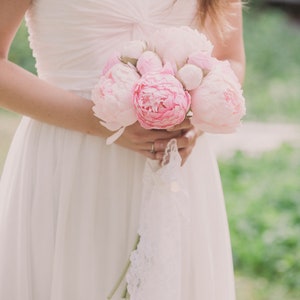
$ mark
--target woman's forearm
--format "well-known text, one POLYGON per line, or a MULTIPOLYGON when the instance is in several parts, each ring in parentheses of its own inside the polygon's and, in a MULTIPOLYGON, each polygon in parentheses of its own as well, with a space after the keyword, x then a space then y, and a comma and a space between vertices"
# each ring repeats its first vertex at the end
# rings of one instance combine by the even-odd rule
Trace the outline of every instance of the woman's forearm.
POLYGON ((229 60, 231 66, 238 79, 241 84, 243 84, 245 75, 245 62, 243 61, 239 61, 229 60))
POLYGON ((20 114, 28 116, 43 122, 89 134, 105 137, 109 135, 108 130, 101 126, 98 119, 93 115, 92 106, 92 102, 75 94, 54 86, 40 79, 34 75, 18 66, 4 59, 0 59, 0 106, 9 110, 14 111, 20 114))

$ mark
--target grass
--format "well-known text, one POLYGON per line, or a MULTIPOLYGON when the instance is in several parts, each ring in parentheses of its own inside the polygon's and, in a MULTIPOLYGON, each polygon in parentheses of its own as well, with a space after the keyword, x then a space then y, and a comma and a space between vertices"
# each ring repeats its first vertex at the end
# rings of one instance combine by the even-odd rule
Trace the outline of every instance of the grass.
POLYGON ((28 35, 27 29, 24 22, 23 21, 13 41, 9 54, 9 60, 12 61, 21 66, 27 70, 33 73, 36 73, 35 62, 35 60, 32 55, 32 51, 29 46, 28 35))
POLYGON ((300 148, 293 148, 288 145, 282 145, 281 147, 255 157, 251 157, 241 152, 236 152, 235 157, 219 162, 228 212, 235 266, 238 271, 245 275, 255 277, 262 277, 273 283, 285 288, 281 289, 287 294, 296 293, 300 299, 300 201, 300 148))
POLYGON ((247 115, 246 120, 297 122, 300 122, 300 100, 299 102, 300 88, 299 82, 300 74, 300 60, 299 49, 300 41, 299 26, 292 24, 285 14, 276 10, 270 10, 261 12, 249 9, 244 15, 245 44, 247 59, 247 69, 244 89, 247 102, 247 115))
POLYGON ((271 282, 261 277, 253 277, 245 276, 245 274, 237 273, 236 276, 236 295, 237 300, 299 300, 299 293, 298 295, 294 293, 287 290, 285 286, 271 282))

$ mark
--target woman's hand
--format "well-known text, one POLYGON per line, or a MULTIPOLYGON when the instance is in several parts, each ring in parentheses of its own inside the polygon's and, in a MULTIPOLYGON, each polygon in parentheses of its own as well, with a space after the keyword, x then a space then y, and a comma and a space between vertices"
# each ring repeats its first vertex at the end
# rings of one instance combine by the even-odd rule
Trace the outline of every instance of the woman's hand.
POLYGON ((145 156, 145 157, 160 161, 161 163, 167 144, 172 138, 176 138, 179 152, 182 158, 182 165, 183 165, 192 151, 197 139, 203 132, 192 125, 189 119, 186 119, 184 122, 170 129, 166 130, 147 130, 141 127, 138 122, 132 125, 127 127, 122 135, 115 143, 119 145, 137 152, 145 156))
POLYGON ((121 146, 132 150, 152 159, 161 160, 157 156, 161 155, 162 157, 165 148, 160 148, 159 153, 155 146, 161 146, 161 141, 167 146, 168 141, 174 138, 179 138, 182 134, 182 128, 172 129, 172 131, 160 130, 147 130, 141 127, 141 125, 137 122, 127 127, 124 132, 121 136, 115 143, 121 146))
MULTIPOLYGON (((192 125, 189 119, 185 119, 185 121, 180 124, 175 126, 171 129, 168 129, 168 132, 176 132, 178 135, 178 131, 181 133, 176 137, 179 153, 182 159, 182 165, 184 164, 191 153, 196 143, 198 137, 204 132, 192 125)), ((156 140, 154 146, 156 153, 155 158, 161 161, 163 157, 164 151, 169 141, 170 140, 163 139, 159 140, 156 140)))

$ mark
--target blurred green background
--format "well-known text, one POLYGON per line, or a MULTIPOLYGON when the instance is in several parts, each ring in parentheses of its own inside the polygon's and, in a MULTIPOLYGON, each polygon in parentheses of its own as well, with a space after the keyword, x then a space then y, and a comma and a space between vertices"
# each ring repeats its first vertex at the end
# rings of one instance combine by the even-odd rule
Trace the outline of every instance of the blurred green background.
MULTIPOLYGON (((292 300, 300 299, 300 149, 284 143, 280 148, 254 156, 238 151, 232 157, 219 159, 220 169, 223 182, 232 240, 233 252, 236 274, 238 300, 292 300)), ((244 121, 275 122, 293 123, 300 125, 300 24, 290 18, 281 10, 263 6, 261 1, 257 0, 248 4, 244 14, 244 30, 247 59, 247 69, 244 90, 247 101, 247 115, 244 121)), ((34 62, 28 46, 26 27, 22 24, 11 48, 10 59, 30 71, 35 73, 34 62)), ((0 172, 14 131, 19 121, 19 116, 0 109, 0 172)))

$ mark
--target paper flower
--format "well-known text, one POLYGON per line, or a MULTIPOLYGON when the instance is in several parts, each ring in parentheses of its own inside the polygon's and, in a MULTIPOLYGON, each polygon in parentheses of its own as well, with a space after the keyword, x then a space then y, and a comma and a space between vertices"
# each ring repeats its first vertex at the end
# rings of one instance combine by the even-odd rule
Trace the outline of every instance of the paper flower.
POLYGON ((111 144, 121 135, 125 127, 130 125, 137 121, 146 129, 167 129, 179 124, 186 118, 188 113, 192 113, 191 121, 205 132, 216 133, 232 133, 239 127, 241 119, 245 114, 245 100, 238 80, 228 62, 221 61, 211 55, 213 46, 204 34, 187 26, 182 27, 165 27, 157 31, 146 41, 136 40, 126 43, 119 52, 114 52, 105 64, 99 81, 92 93, 92 99, 95 104, 93 109, 97 117, 101 120, 101 124, 112 131, 120 130, 106 142, 111 144))
POLYGON ((214 67, 214 65, 219 61, 214 57, 213 57, 209 54, 206 52, 198 51, 189 55, 187 62, 188 64, 192 64, 202 69, 205 75, 206 74, 214 67))
POLYGON ((181 82, 186 90, 190 91, 198 87, 200 84, 203 78, 203 73, 202 69, 192 64, 185 64, 182 68, 178 70, 176 76, 181 82))
POLYGON ((139 58, 145 50, 146 50, 147 46, 146 42, 142 40, 134 40, 125 44, 121 50, 120 56, 122 61, 125 63, 131 63, 132 65, 136 65, 136 63, 139 58))
POLYGON ((213 46, 206 36, 198 31, 187 26, 183 26, 181 27, 165 27, 160 30, 156 31, 150 39, 149 43, 151 48, 162 58, 163 62, 170 61, 168 62, 174 63, 180 68, 186 63, 188 58, 190 54, 200 51, 209 55, 212 53, 213 46))
POLYGON ((105 75, 101 76, 99 81, 93 90, 92 94, 92 98, 94 102, 93 110, 95 115, 101 120, 101 124, 110 130, 114 131, 126 126, 133 124, 137 119, 134 109, 132 99, 132 94, 133 88, 136 82, 140 77, 134 68, 122 63, 119 63, 112 66, 112 68, 105 73, 105 75))
POLYGON ((194 125, 196 125, 206 132, 213 133, 230 133, 235 131, 239 127, 241 118, 246 114, 245 101, 241 87, 235 75, 227 61, 219 61, 209 73, 204 77, 200 86, 191 92, 192 100, 191 109, 193 113, 193 116, 191 120, 194 125))
POLYGON ((147 129, 166 129, 182 122, 185 118, 190 107, 191 99, 190 94, 184 90, 182 85, 169 70, 164 69, 160 72, 153 72, 144 74, 138 82, 136 83, 133 94, 133 101, 138 120, 140 122, 141 126, 147 129))
POLYGON ((156 72, 160 71, 163 67, 163 66, 162 62, 160 58, 155 52, 151 51, 145 51, 139 58, 137 62, 136 67, 138 71, 141 75, 151 72, 156 72))

